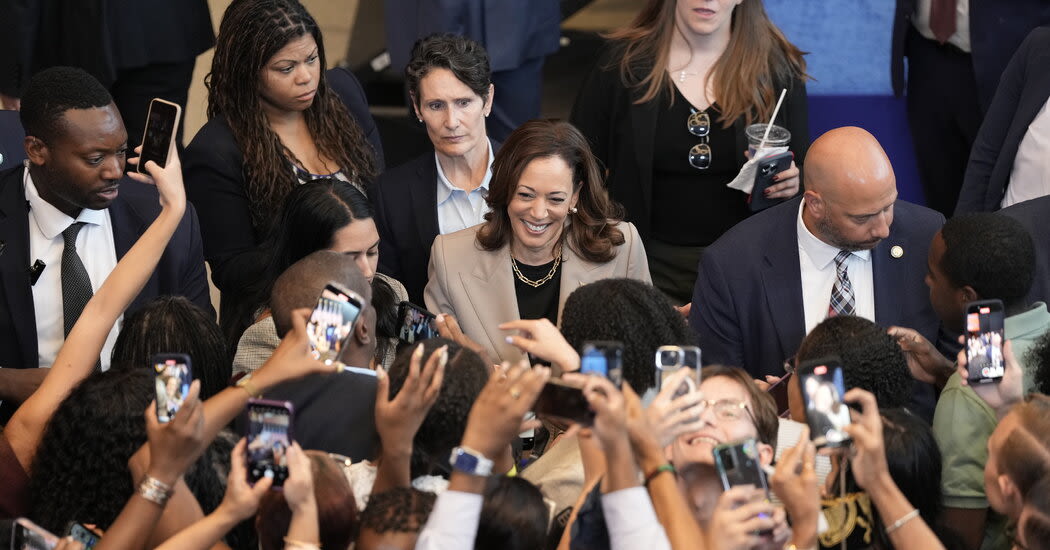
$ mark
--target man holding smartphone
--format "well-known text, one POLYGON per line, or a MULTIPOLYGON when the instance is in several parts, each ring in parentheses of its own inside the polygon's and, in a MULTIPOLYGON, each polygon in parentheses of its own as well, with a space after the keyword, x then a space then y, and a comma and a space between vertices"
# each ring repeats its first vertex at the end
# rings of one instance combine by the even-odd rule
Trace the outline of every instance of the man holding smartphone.
MULTIPOLYGON (((956 334, 966 331, 967 305, 973 302, 994 299, 1002 300, 1005 316, 1003 326, 1006 340, 1011 342, 1012 352, 1025 372, 1025 391, 1031 388, 1033 365, 1026 364, 1027 350, 1050 329, 1050 312, 1044 302, 1029 303, 1026 297, 1035 275, 1035 248, 1031 237, 1019 222, 1002 214, 981 213, 961 215, 949 220, 934 237, 929 250, 927 282, 931 303, 946 328, 956 334)), ((952 361, 932 351, 933 346, 912 331, 894 328, 890 332, 901 339, 911 362, 918 363, 918 374, 943 386, 934 416, 933 431, 943 455, 942 492, 946 523, 960 534, 970 549, 1004 538, 1005 520, 989 509, 984 482, 984 465, 988 459, 987 441, 997 423, 997 414, 967 385, 963 385, 952 361)))
MULTIPOLYGON (((0 398, 5 402, 0 417, 35 390, 46 372, 33 370, 37 367, 50 367, 81 310, 119 260, 126 253, 160 212, 156 189, 124 177, 125 162, 129 154, 128 135, 111 96, 97 80, 80 69, 56 67, 34 75, 23 98, 20 119, 25 131, 25 164, 0 172, 0 280, 6 292, 0 293, 0 368, 0 398)), ((212 312, 196 215, 189 205, 155 272, 127 312, 133 312, 158 295, 183 295, 206 311, 212 312)), ((106 369, 120 322, 116 323, 103 349, 100 366, 106 369)))

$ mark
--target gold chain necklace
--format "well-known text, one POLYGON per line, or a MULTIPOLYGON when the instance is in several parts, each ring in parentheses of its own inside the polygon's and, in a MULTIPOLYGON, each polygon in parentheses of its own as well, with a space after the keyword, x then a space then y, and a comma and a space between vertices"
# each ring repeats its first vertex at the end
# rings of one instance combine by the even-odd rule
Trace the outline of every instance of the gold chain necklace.
POLYGON ((556 273, 561 261, 561 257, 559 256, 554 259, 554 265, 545 277, 535 281, 525 277, 519 269, 516 259, 512 255, 512 268, 517 278, 522 282, 535 288, 539 287, 546 283, 553 278, 556 273))

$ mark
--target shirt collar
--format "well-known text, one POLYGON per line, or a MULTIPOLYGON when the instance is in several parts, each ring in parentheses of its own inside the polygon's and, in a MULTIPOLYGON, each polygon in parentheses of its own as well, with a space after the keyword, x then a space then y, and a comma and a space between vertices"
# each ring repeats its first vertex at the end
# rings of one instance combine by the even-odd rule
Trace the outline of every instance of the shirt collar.
MULTIPOLYGON (((826 269, 834 260, 841 249, 828 244, 812 234, 804 222, 802 214, 805 203, 804 197, 800 203, 797 219, 796 229, 800 248, 805 252, 819 269, 826 269)), ((861 250, 859 251, 851 251, 852 255, 864 261, 869 261, 871 256, 871 250, 861 250)))
MULTIPOLYGON (((454 191, 463 191, 452 184, 447 178, 443 171, 437 152, 435 152, 435 161, 437 169, 437 178, 438 182, 437 193, 437 204, 440 205, 449 199, 454 191)), ((482 190, 487 194, 492 174, 492 168, 494 157, 491 141, 486 139, 488 150, 488 165, 486 173, 480 186, 470 193, 482 190)))
POLYGON ((105 210, 82 209, 76 220, 69 216, 42 198, 38 192, 29 170, 28 161, 26 161, 24 172, 24 192, 32 214, 32 218, 45 238, 52 241, 76 221, 98 226, 103 225, 106 215, 105 210))
POLYGON ((1047 325, 1050 325, 1050 312, 1044 302, 1035 302, 1027 311, 1010 316, 1005 318, 1004 329, 1007 337, 1011 339, 1016 339, 1028 336, 1033 337, 1046 332, 1047 325))

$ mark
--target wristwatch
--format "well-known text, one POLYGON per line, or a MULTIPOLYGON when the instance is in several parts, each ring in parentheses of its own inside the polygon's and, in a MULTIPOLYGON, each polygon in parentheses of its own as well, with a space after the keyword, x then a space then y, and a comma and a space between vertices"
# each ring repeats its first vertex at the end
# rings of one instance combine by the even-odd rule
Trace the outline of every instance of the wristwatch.
POLYGON ((450 465, 456 470, 469 475, 479 476, 483 477, 491 474, 494 463, 479 452, 469 448, 460 446, 453 449, 450 458, 450 465))

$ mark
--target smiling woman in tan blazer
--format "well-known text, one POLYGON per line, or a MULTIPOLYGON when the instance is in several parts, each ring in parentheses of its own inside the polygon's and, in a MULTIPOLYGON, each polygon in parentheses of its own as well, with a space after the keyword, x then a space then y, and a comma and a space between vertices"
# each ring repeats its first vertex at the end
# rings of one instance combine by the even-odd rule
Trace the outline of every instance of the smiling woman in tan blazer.
POLYGON ((454 314, 465 334, 486 348, 494 359, 512 361, 521 358, 521 352, 504 341, 508 334, 498 328, 501 323, 521 319, 547 318, 557 324, 565 299, 579 286, 605 278, 626 277, 651 282, 645 252, 635 226, 622 220, 622 208, 608 199, 596 162, 584 137, 571 124, 536 119, 521 126, 506 141, 495 157, 487 202, 491 210, 483 224, 454 233, 438 236, 433 243, 424 302, 432 312, 454 314))

